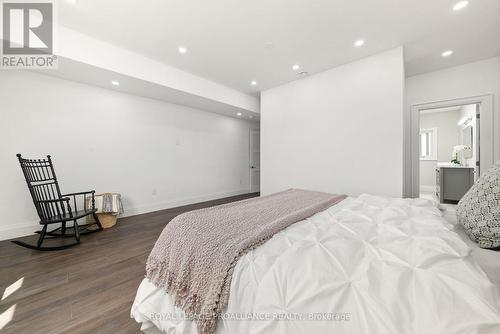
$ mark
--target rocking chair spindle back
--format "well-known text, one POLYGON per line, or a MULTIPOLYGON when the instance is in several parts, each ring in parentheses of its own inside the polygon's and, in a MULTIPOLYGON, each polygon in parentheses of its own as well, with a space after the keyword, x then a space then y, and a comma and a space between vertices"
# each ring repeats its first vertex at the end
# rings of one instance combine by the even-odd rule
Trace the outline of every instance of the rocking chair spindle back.
POLYGON ((45 159, 26 159, 22 158, 21 154, 17 154, 18 159, 37 213, 40 219, 40 224, 44 226, 41 231, 35 232, 40 234, 38 241, 37 246, 32 245, 19 241, 12 241, 17 244, 26 247, 39 250, 55 250, 67 248, 75 245, 80 242, 80 235, 102 230, 102 227, 96 214, 94 197, 95 191, 90 191, 62 195, 50 155, 45 159), (53 247, 42 247, 43 241, 47 238, 67 238, 74 237, 76 242, 53 247), (78 225, 77 220, 89 215, 93 215, 97 225, 98 229, 90 231, 87 227, 78 225), (47 231, 47 225, 57 223, 62 225, 58 228, 51 231, 47 231), (73 222, 73 233, 67 233, 66 222, 73 222), (91 198, 91 206, 89 209, 86 204, 87 198, 91 198), (82 203, 80 209, 78 203, 82 203))

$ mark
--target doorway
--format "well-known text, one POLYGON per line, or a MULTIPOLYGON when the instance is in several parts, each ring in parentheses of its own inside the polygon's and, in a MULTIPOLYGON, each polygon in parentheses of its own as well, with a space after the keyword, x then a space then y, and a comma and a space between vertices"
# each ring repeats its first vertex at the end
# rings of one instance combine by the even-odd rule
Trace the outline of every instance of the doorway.
POLYGON ((256 130, 250 130, 250 147, 249 151, 250 155, 249 157, 250 179, 250 192, 252 193, 256 192, 260 192, 260 131, 256 130))
POLYGON ((481 172, 489 168, 493 163, 493 97, 489 95, 481 96, 429 103, 412 106, 409 121, 409 134, 406 149, 404 191, 405 197, 419 198, 422 191, 435 194, 438 190, 440 180, 436 173, 439 162, 443 165, 450 164, 460 165, 474 168, 474 178, 478 177, 481 172), (459 120, 449 126, 455 126, 454 140, 448 141, 448 148, 444 147, 441 153, 438 147, 440 140, 439 127, 425 121, 421 122, 422 115, 438 114, 445 111, 460 113, 459 120), (421 170, 421 165, 431 165, 431 172, 424 176, 425 171, 421 170), (463 146, 475 147, 475 152, 468 152, 463 150, 463 146), (466 115, 465 109, 475 111, 476 119, 474 113, 466 115), (432 140, 433 136, 436 140, 432 140))
POLYGON ((471 104, 420 110, 419 147, 419 174, 420 198, 440 200, 451 202, 458 201, 468 189, 480 173, 479 140, 479 129, 480 111, 479 104, 471 104), (443 185, 448 179, 450 184, 443 185))

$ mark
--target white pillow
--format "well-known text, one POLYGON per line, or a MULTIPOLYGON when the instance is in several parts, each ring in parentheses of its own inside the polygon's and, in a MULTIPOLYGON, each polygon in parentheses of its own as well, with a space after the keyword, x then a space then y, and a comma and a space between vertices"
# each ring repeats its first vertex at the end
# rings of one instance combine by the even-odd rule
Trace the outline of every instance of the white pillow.
POLYGON ((459 222, 463 225, 466 232, 471 239, 478 243, 481 248, 495 248, 500 246, 500 160, 495 165, 482 174, 480 177, 459 202, 457 209, 457 214, 459 222))

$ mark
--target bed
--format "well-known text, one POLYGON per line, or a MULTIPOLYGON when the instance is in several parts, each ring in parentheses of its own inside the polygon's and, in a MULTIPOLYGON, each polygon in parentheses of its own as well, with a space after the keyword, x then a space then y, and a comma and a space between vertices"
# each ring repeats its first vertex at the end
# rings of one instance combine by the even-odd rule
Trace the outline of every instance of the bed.
MULTIPOLYGON (((356 198, 348 198, 275 234, 270 240, 243 255, 236 264, 231 282, 228 302, 217 323, 216 333, 258 334, 263 333, 398 333, 500 333, 500 299, 497 288, 500 283, 499 253, 477 248, 457 225, 453 210, 440 211, 436 202, 419 199, 394 199, 364 194, 356 198)), ((174 304, 174 297, 145 278, 139 288, 130 314, 140 325, 144 333, 198 334, 196 323, 174 304)))

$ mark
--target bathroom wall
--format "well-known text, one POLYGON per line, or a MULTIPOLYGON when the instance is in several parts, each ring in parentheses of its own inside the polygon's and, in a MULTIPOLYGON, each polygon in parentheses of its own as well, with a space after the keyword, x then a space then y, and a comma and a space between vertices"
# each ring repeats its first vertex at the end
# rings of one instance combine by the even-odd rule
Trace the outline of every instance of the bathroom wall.
POLYGON ((437 160, 420 160, 420 183, 421 191, 434 191, 435 187, 435 170, 438 163, 443 162, 448 163, 452 160, 453 147, 457 145, 461 144, 461 130, 458 123, 462 115, 462 110, 455 110, 451 111, 437 112, 434 111, 421 114, 420 123, 420 128, 423 129, 437 128, 437 160))

